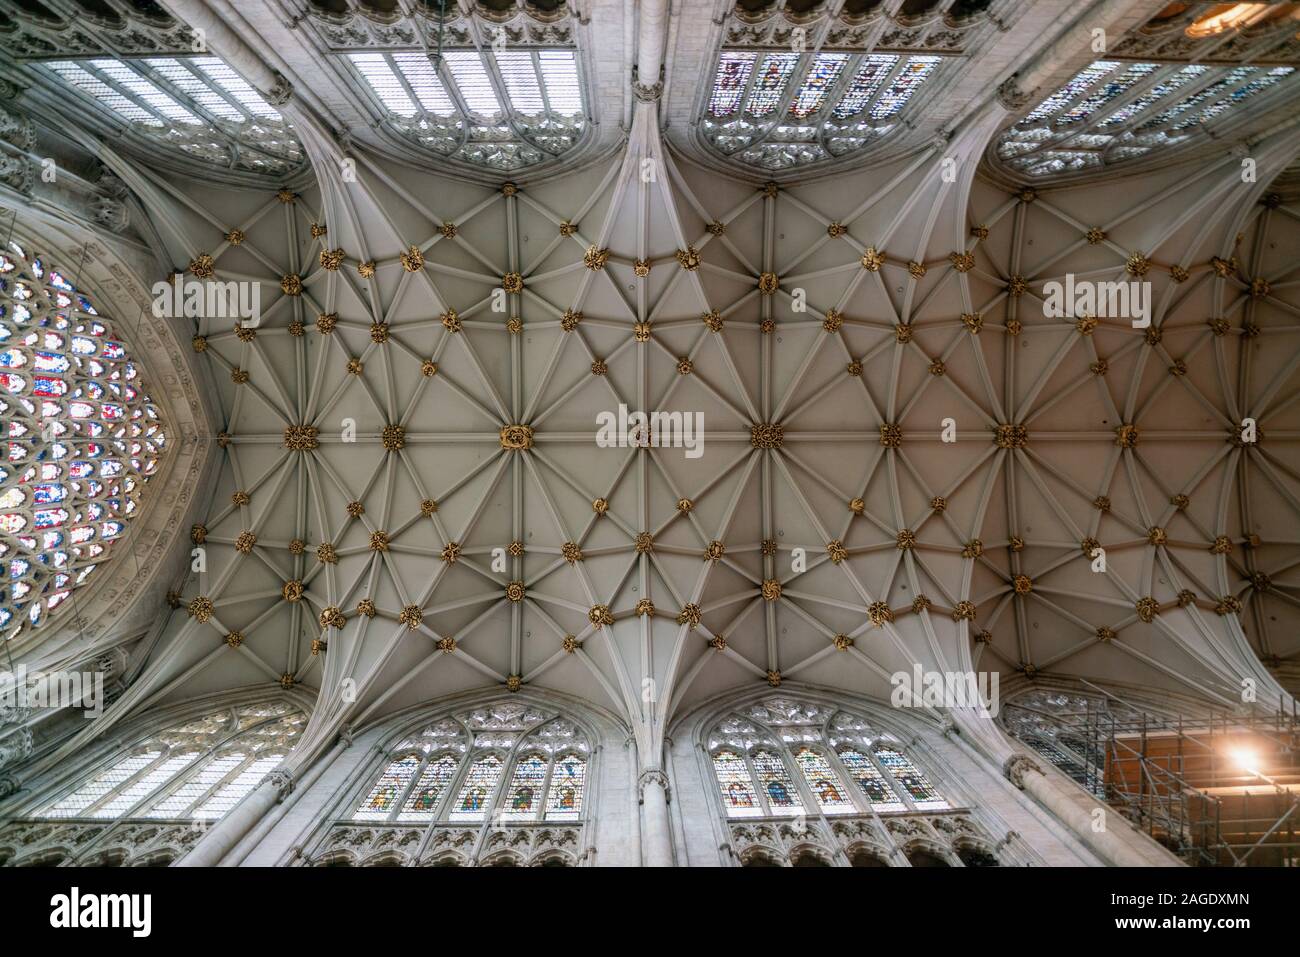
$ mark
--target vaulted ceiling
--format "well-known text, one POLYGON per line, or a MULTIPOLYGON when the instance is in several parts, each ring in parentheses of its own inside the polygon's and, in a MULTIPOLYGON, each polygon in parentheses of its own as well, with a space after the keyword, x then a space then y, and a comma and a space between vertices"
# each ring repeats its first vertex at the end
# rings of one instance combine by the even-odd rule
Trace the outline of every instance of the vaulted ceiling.
MULTIPOLYGON (((1034 51, 1054 39, 989 30, 990 60, 955 69, 951 97, 893 148, 802 178, 785 170, 777 181, 727 166, 677 125, 691 87, 707 87, 726 26, 692 29, 698 9, 676 11, 661 36, 669 65, 663 94, 622 82, 635 30, 622 42, 622 6, 595 2, 567 14, 591 92, 589 125, 567 168, 548 158, 530 175, 432 161, 344 108, 339 57, 305 84, 290 45, 383 20, 354 6, 284 24, 274 3, 227 11, 281 52, 213 48, 237 64, 255 54, 301 93, 282 103, 312 175, 251 189, 136 162, 128 145, 96 147, 148 219, 153 254, 190 276, 261 282, 262 318, 255 327, 217 318, 169 327, 206 397, 208 483, 172 563, 159 566, 175 596, 137 653, 137 675, 114 714, 193 694, 278 682, 320 690, 308 741, 438 696, 487 685, 549 687, 622 715, 651 754, 675 718, 709 697, 747 684, 801 682, 887 697, 890 674, 913 666, 1001 671, 1006 678, 1073 677, 1176 690, 1232 707, 1246 678, 1271 702, 1296 675, 1300 502, 1297 237, 1300 193, 1285 176, 1300 136, 1284 126, 1256 135, 1240 155, 1222 151, 1105 181, 1015 182, 985 159, 1000 135, 1090 60, 1085 43, 1030 88, 1017 109, 991 91, 1012 73, 1034 74, 1034 51), (1151 282, 1151 328, 1117 317, 1049 317, 1044 284, 1075 279, 1151 282), (599 447, 598 416, 621 408, 702 415, 704 449, 599 447), (1245 418, 1256 421, 1256 442, 1240 440, 1245 418)), ((1132 4, 1115 15, 1142 24, 1153 5, 1132 4)), ((127 633, 102 624, 92 641, 112 645, 127 633)), ((1049 1, 1024 16, 1058 14, 1049 1)))

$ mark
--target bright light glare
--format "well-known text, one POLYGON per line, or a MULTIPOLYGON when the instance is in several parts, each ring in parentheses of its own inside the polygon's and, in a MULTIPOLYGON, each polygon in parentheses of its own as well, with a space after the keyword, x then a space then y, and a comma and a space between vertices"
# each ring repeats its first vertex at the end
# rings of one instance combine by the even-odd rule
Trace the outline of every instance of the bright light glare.
POLYGON ((1246 748, 1235 748, 1230 753, 1230 757, 1244 770, 1252 774, 1259 774, 1258 767, 1258 756, 1253 750, 1246 748))

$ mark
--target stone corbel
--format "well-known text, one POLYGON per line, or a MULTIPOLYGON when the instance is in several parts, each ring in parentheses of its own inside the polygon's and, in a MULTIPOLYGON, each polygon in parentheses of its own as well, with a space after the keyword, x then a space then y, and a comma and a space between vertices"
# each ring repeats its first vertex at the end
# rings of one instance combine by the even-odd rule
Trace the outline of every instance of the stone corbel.
POLYGON ((1003 107, 1012 112, 1017 112, 1025 107, 1033 97, 1035 90, 1024 91, 1018 86, 1019 74, 1015 73, 998 86, 996 94, 997 100, 1003 107))

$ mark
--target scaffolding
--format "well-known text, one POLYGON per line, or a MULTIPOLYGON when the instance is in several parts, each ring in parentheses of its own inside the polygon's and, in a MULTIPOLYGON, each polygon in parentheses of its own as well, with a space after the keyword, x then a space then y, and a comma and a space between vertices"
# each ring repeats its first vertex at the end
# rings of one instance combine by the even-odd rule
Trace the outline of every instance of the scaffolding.
POLYGON ((1157 716, 1133 708, 1122 721, 1109 710, 1089 709, 1085 725, 1070 728, 1071 737, 1084 743, 1087 772, 1086 787, 1167 848, 1194 866, 1300 866, 1300 724, 1293 708, 1247 714, 1211 714, 1203 718, 1157 716), (1253 745, 1265 753, 1268 772, 1243 766, 1232 750, 1253 745))
POLYGON ((1239 714, 1218 714, 1189 718, 1182 715, 1154 715, 1086 682, 1120 708, 1088 705, 1086 711, 1063 716, 1035 710, 1037 717, 1051 725, 1051 735, 1024 737, 1024 741, 1092 794, 1192 866, 1300 866, 1300 721, 1294 708, 1239 714), (1231 752, 1246 747, 1261 753, 1267 772, 1244 766, 1231 752))

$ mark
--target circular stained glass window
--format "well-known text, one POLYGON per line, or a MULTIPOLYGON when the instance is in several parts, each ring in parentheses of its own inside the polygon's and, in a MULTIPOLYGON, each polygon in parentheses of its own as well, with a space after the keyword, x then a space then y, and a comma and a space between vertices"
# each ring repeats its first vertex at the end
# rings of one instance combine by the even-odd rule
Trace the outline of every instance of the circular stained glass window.
POLYGON ((6 441, 0 474, 0 636, 11 639, 22 627, 37 627, 89 577, 126 532, 126 523, 137 514, 143 486, 156 470, 167 440, 159 412, 144 392, 139 371, 112 322, 99 314, 89 299, 74 287, 71 275, 45 257, 13 243, 0 250, 0 410, 6 441))

